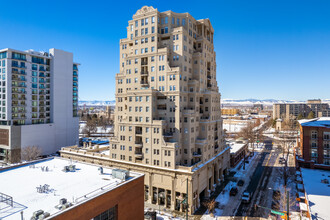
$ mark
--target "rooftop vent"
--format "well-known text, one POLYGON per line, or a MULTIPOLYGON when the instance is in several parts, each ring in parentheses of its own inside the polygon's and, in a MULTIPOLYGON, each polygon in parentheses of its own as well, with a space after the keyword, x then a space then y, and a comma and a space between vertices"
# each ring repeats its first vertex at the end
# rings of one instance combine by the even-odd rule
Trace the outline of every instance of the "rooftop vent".
POLYGON ((34 212, 32 218, 31 216, 31 220, 45 219, 46 218, 50 216, 50 213, 46 212, 43 211, 43 210, 39 210, 34 212))
POLYGON ((129 171, 121 169, 113 169, 112 172, 112 176, 115 178, 117 178, 121 180, 125 180, 127 179, 129 175, 129 171))
POLYGON ((76 170, 76 165, 71 165, 73 164, 66 166, 64 166, 63 171, 66 172, 75 172, 76 170))

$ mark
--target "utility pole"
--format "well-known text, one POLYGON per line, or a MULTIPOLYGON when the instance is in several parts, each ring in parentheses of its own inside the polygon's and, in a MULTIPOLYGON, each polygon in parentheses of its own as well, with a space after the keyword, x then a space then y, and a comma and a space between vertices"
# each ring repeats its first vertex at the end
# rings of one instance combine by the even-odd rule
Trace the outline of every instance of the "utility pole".
POLYGON ((290 210, 289 203, 289 191, 287 191, 287 220, 291 219, 290 218, 289 215, 290 217, 289 208, 290 210))
POLYGON ((188 220, 188 206, 189 208, 188 201, 188 177, 186 180, 187 182, 186 187, 187 185, 186 192, 186 220, 188 220))

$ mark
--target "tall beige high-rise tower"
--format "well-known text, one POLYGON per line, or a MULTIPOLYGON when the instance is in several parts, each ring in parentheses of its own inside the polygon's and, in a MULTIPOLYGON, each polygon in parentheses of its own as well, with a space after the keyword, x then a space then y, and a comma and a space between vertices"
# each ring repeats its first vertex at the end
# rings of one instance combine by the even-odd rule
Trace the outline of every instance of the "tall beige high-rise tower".
MULTIPOLYGON (((190 167, 198 163, 203 164, 224 150, 224 145, 220 103, 220 95, 216 79, 216 55, 214 51, 213 37, 214 32, 209 19, 196 20, 188 13, 176 13, 169 11, 160 13, 157 9, 145 6, 133 15, 133 20, 128 22, 127 33, 127 38, 120 40, 120 72, 116 76, 115 138, 110 140, 111 151, 110 158, 127 161, 152 167, 159 167, 171 169, 177 169, 182 166, 190 167)), ((212 172, 215 177, 219 180, 219 172, 212 172)), ((223 168, 224 164, 218 164, 218 168, 223 168)))
POLYGON ((229 167, 229 147, 225 146, 223 134, 220 104, 220 95, 216 79, 216 55, 214 51, 213 37, 214 32, 209 19, 196 20, 188 13, 160 12, 152 7, 144 6, 133 15, 133 20, 128 21, 127 38, 120 40, 120 72, 116 76, 115 137, 110 139, 110 153, 108 158, 101 155, 97 157, 81 153, 72 149, 62 149, 61 156, 88 161, 145 173, 145 197, 146 203, 180 211, 186 211, 183 199, 188 197, 189 212, 193 213, 200 205, 202 200, 210 195, 222 181, 229 167))
POLYGON ((169 11, 161 13, 151 7, 143 7, 134 15, 127 28, 127 38, 120 40, 120 72, 116 76, 116 87, 115 138, 111 142, 114 147, 111 156, 117 159, 155 166, 165 167, 174 169, 176 165, 191 166, 200 161, 205 162, 223 149, 222 118, 221 120, 220 98, 216 78, 216 65, 213 38, 214 31, 209 19, 195 20, 189 13, 180 14, 169 11))

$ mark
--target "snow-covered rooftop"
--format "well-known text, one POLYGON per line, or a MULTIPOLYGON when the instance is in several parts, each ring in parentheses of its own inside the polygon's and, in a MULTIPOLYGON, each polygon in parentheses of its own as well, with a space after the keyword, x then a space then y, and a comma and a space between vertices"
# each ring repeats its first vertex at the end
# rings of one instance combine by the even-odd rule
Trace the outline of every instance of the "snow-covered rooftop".
POLYGON ((60 199, 64 198, 74 205, 84 202, 101 194, 109 191, 128 181, 142 175, 131 171, 126 181, 112 177, 112 169, 103 168, 103 175, 100 171, 98 166, 80 162, 72 161, 62 158, 52 158, 50 159, 37 162, 32 165, 27 165, 2 171, 0 169, 0 192, 12 197, 14 202, 12 207, 0 201, 0 219, 8 220, 21 219, 20 212, 23 211, 24 219, 30 219, 35 211, 40 210, 50 213, 50 216, 61 211, 56 207, 59 203, 60 199), (63 172, 64 166, 75 165, 76 171, 67 172, 63 172))
POLYGON ((330 189, 329 184, 323 183, 321 181, 327 178, 330 182, 330 171, 309 169, 302 169, 302 175, 306 192, 308 198, 312 216, 314 216, 313 220, 314 219, 330 219, 329 205, 330 203, 330 189))
POLYGON ((244 147, 246 144, 244 143, 235 143, 231 145, 230 146, 231 150, 230 148, 230 153, 234 153, 234 154, 244 147))
POLYGON ((322 127, 330 128, 330 117, 319 117, 321 118, 309 119, 304 119, 297 121, 302 125, 300 126, 322 127))

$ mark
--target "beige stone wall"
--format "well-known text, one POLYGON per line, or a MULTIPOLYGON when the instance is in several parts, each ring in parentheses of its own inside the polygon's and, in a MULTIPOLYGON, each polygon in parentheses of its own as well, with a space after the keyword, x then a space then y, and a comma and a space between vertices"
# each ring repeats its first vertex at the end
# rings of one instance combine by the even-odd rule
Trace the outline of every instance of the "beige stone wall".
MULTIPOLYGON (((227 167, 229 167, 229 148, 209 162, 205 164, 201 163, 191 167, 178 166, 176 169, 168 169, 155 166, 149 166, 141 164, 136 164, 118 160, 114 160, 105 155, 99 153, 80 150, 76 147, 71 147, 69 148, 62 148, 61 152, 61 157, 96 164, 103 166, 114 167, 133 171, 143 173, 145 174, 145 185, 148 189, 145 188, 145 201, 151 204, 160 205, 165 208, 175 210, 177 203, 177 195, 181 196, 185 196, 187 190, 186 186, 188 178, 188 200, 190 213, 192 213, 199 207, 201 196, 207 197, 211 192, 215 190, 215 186, 220 184, 224 177, 223 175, 227 167), (164 190, 166 195, 170 196, 170 203, 162 204, 159 200, 159 198, 154 199, 153 190, 154 188, 157 192, 164 190), (217 174, 214 176, 214 171, 217 174)), ((184 211, 182 205, 180 205, 178 211, 184 211)))

